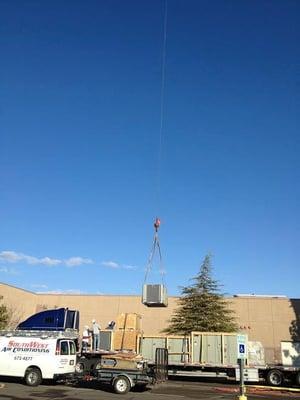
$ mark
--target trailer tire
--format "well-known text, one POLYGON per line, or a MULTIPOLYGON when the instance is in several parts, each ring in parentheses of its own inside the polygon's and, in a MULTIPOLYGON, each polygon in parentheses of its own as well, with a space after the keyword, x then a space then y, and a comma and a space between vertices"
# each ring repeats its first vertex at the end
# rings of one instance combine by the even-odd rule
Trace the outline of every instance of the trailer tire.
POLYGON ((127 377, 123 376, 118 376, 120 377, 115 378, 113 382, 113 388, 116 394, 126 394, 131 389, 131 385, 129 380, 127 377))
POLYGON ((300 372, 298 372, 295 377, 295 384, 298 386, 300 386, 300 372))
POLYGON ((270 386, 277 386, 277 387, 282 385, 284 381, 284 377, 281 371, 279 370, 274 369, 269 371, 266 378, 267 382, 270 386))
POLYGON ((25 373, 25 381, 26 385, 34 387, 40 385, 42 381, 42 376, 41 372, 38 368, 34 367, 30 367, 32 368, 28 368, 25 373))

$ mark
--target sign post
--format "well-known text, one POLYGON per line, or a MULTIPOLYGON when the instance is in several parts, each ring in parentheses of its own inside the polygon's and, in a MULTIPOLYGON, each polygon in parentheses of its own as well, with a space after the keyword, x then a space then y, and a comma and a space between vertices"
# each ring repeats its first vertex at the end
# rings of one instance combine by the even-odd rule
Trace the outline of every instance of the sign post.
POLYGON ((240 370, 240 393, 238 399, 239 400, 247 400, 246 392, 246 388, 244 382, 244 372, 245 362, 247 351, 246 352, 247 346, 246 348, 247 342, 247 336, 245 335, 239 334, 241 335, 237 335, 237 349, 238 359, 240 370))

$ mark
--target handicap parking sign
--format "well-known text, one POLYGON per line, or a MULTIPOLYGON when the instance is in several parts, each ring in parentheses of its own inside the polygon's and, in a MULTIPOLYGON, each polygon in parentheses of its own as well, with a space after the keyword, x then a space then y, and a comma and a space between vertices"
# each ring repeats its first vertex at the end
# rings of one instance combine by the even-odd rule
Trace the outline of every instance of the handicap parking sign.
POLYGON ((247 335, 239 334, 237 336, 237 358, 239 359, 243 359, 247 358, 247 352, 246 348, 247 340, 247 335))
POLYGON ((245 345, 243 344, 239 344, 239 353, 244 354, 245 354, 245 345))

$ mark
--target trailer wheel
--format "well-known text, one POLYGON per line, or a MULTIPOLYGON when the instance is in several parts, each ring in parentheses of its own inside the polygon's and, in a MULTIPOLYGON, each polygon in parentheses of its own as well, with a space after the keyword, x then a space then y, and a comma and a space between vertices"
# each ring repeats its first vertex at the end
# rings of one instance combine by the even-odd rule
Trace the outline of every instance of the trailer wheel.
POLYGON ((295 384, 298 386, 300 386, 300 372, 298 372, 295 377, 295 384))
POLYGON ((278 370, 274 369, 269 371, 266 378, 268 384, 272 386, 280 386, 283 384, 284 378, 282 372, 278 370))
POLYGON ((127 377, 123 376, 118 376, 113 382, 113 386, 115 393, 120 394, 125 394, 130 390, 131 386, 129 381, 127 377))
POLYGON ((37 368, 33 367, 27 369, 25 375, 25 383, 29 386, 38 386, 42 381, 42 376, 40 370, 37 368))

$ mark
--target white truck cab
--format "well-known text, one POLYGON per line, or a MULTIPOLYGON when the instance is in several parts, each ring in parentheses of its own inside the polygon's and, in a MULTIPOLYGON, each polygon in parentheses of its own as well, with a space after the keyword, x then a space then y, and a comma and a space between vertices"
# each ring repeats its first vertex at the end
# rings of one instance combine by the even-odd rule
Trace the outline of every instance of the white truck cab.
POLYGON ((65 378, 69 375, 74 374, 76 362, 76 343, 75 345, 76 335, 72 332, 50 331, 17 331, 0 331, 0 375, 24 378, 27 385, 32 386, 36 386, 40 384, 43 379, 51 379, 56 380, 65 378))

